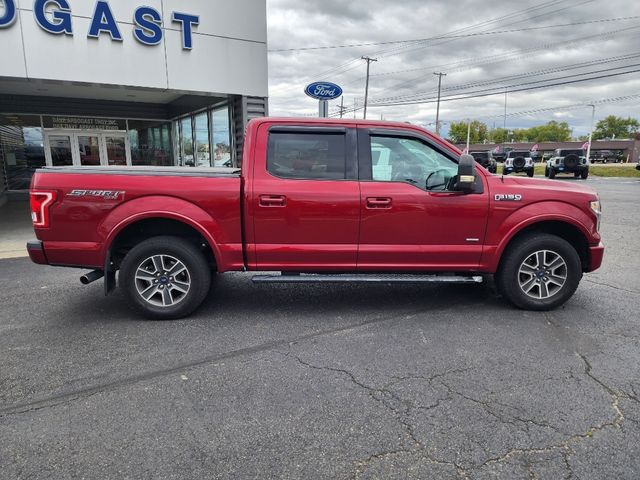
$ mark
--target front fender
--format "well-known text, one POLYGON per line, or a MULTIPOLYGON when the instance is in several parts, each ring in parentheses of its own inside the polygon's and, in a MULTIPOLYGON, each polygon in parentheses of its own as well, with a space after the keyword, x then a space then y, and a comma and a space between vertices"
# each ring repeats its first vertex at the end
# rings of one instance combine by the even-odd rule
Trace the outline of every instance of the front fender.
POLYGON ((177 197, 159 196, 147 196, 134 199, 120 205, 109 213, 98 226, 98 235, 103 239, 102 258, 106 258, 108 252, 114 240, 121 231, 128 226, 138 221, 151 218, 164 218, 179 221, 190 226, 199 232, 209 244, 219 266, 223 264, 224 260, 218 242, 226 240, 225 233, 218 222, 199 206, 177 197))
POLYGON ((579 230, 589 245, 597 245, 600 241, 600 236, 596 230, 594 221, 586 212, 571 204, 558 201, 543 201, 527 205, 509 213, 494 204, 487 231, 487 237, 481 261, 482 270, 494 274, 498 267, 501 258, 510 241, 523 230, 538 223, 552 221, 566 223, 579 230))

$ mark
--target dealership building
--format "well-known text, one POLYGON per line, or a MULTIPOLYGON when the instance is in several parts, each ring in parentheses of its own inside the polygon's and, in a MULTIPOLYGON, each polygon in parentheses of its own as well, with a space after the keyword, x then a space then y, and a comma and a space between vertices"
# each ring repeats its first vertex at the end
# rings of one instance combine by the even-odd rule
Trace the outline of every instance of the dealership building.
POLYGON ((146 0, 142 2, 118 0, 0 0, 0 44, 3 48, 0 64, 0 204, 12 193, 27 190, 34 169, 44 166, 178 166, 191 167, 236 166, 240 162, 244 127, 251 118, 267 115, 266 0, 146 0))

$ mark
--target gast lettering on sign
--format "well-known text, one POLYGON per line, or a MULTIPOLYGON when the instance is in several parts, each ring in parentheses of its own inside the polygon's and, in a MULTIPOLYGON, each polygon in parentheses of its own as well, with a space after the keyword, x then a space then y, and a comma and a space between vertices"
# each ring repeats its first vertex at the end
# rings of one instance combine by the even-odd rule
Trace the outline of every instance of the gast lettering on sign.
MULTIPOLYGON (((35 0, 33 10, 36 23, 46 32, 53 34, 73 35, 72 14, 70 6, 67 0, 35 0), (47 15, 47 8, 51 13, 47 15)), ((150 6, 140 6, 133 12, 133 22, 136 27, 133 32, 134 38, 142 44, 152 46, 160 44, 164 33, 162 28, 163 24, 160 12, 150 6)), ((87 35, 90 38, 99 38, 101 34, 108 34, 113 41, 124 41, 121 33, 108 2, 104 0, 97 0, 87 35)), ((181 24, 183 50, 191 50, 193 46, 193 28, 199 24, 199 16, 178 12, 172 12, 172 22, 181 24)), ((16 0, 0 0, 0 29, 10 27, 16 22, 18 15, 16 0)))

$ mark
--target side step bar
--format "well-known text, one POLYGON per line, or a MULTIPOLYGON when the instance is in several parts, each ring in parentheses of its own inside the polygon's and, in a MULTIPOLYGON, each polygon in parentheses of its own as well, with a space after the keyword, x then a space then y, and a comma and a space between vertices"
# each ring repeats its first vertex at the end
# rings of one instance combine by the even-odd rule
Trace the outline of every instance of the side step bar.
POLYGON ((281 274, 279 275, 257 275, 252 278, 253 283, 483 283, 483 277, 479 275, 468 276, 456 275, 424 275, 402 274, 281 274))

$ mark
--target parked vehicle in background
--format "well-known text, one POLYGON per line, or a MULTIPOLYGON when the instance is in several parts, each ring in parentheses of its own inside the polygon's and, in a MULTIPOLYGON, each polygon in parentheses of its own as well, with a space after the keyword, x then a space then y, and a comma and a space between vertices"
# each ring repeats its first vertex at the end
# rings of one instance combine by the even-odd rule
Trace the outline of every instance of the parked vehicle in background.
POLYGON ((509 152, 513 150, 513 148, 511 147, 498 147, 498 148, 492 151, 493 158, 498 162, 500 163, 505 161, 509 152))
POLYGON ((497 173, 497 163, 493 156, 492 151, 478 151, 474 152, 470 152, 470 155, 472 155, 476 161, 478 163, 488 170, 491 173, 497 173))
POLYGON ((559 173, 566 173, 573 174, 576 178, 580 177, 584 179, 588 178, 589 170, 589 162, 586 157, 583 149, 557 149, 553 157, 548 160, 545 169, 545 176, 552 179, 559 173))
POLYGON ((591 152, 591 156, 590 160, 595 163, 600 162, 604 163, 613 162, 617 163, 620 161, 619 156, 610 150, 596 150, 591 152))
POLYGON ((503 167, 503 174, 507 175, 511 173, 516 173, 525 172, 530 177, 534 177, 534 167, 535 167, 531 152, 519 150, 511 150, 508 154, 503 167))
POLYGON ((37 240, 28 243, 27 250, 35 263, 94 270, 80 278, 84 285, 104 277, 107 295, 119 284, 129 305, 146 318, 167 319, 185 317, 201 305, 209 292, 213 274, 232 271, 279 272, 275 274, 256 274, 252 281, 261 283, 358 282, 480 283, 485 275, 493 275, 500 293, 520 309, 549 310, 565 303, 574 293, 584 273, 599 268, 605 251, 598 232, 601 212, 597 193, 583 185, 568 185, 560 190, 553 181, 497 177, 477 168, 474 158, 424 129, 404 123, 353 120, 261 118, 248 122, 241 168, 123 167, 48 167, 35 172, 30 192, 32 218, 37 240))

